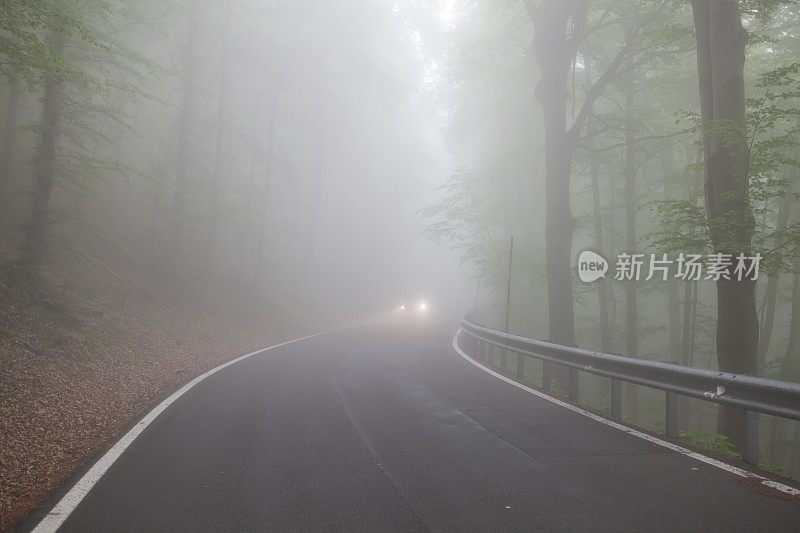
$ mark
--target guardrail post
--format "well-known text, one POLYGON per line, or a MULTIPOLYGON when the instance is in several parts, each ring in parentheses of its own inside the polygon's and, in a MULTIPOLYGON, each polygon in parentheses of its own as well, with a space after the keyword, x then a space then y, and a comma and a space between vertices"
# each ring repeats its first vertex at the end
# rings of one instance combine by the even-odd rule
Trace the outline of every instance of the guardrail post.
POLYGON ((758 413, 746 410, 744 414, 745 418, 744 444, 742 452, 742 461, 751 465, 758 465, 759 454, 758 431, 758 413))
POLYGON ((568 389, 569 401, 577 405, 579 397, 579 377, 578 370, 570 367, 568 370, 568 378, 569 382, 568 389))
POLYGON ((622 384, 619 380, 613 379, 611 381, 611 396, 610 400, 611 414, 612 419, 620 421, 622 420, 622 384))
POLYGON ((678 438, 678 394, 668 391, 666 393, 666 414, 665 419, 666 433, 667 437, 678 438))
POLYGON ((486 351, 487 345, 484 341, 480 340, 479 341, 479 361, 484 362, 486 362, 486 351))
POLYGON ((542 388, 545 392, 550 393, 551 391, 552 373, 552 369, 551 364, 547 362, 543 362, 542 373, 542 388))
POLYGON ((520 354, 517 354, 516 369, 516 378, 519 382, 524 380, 524 356, 520 354))
POLYGON ((508 352, 507 348, 504 347, 500 349, 500 366, 503 371, 507 371, 508 360, 507 353, 508 352))

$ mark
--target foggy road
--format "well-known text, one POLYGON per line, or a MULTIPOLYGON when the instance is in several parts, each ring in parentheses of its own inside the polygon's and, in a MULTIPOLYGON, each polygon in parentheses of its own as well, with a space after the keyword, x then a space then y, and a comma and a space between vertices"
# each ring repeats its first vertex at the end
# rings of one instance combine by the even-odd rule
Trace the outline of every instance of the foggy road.
POLYGON ((196 385, 162 413, 124 452, 64 523, 60 531, 429 530, 468 531, 530 530, 732 530, 787 531, 800 528, 800 504, 754 494, 730 474, 598 423, 550 403, 503 382, 462 359, 450 346, 457 320, 434 320, 432 316, 405 316, 292 343, 231 365, 196 385))
POLYGON ((0 0, 0 533, 74 531, 554 531, 729 530, 800 531, 800 3, 783 0, 604 1, 574 0, 0 0), (508 377, 469 358, 452 338, 462 325, 470 355, 483 358, 489 345, 536 358, 528 368, 504 357, 508 377), (587 410, 510 380, 518 374, 587 410), (317 334, 272 345, 301 331, 317 334), (325 332, 363 318, 370 323, 325 332))

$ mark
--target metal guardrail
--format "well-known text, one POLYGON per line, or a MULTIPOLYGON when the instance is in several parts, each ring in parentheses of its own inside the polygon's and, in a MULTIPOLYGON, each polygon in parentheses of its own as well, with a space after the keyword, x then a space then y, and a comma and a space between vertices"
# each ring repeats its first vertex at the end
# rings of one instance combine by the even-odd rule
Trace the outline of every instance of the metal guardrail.
MULTIPOLYGON (((666 391, 666 435, 677 438, 678 396, 685 396, 744 409, 746 413, 745 438, 742 454, 744 462, 757 465, 758 453, 758 424, 756 412, 800 421, 800 384, 755 376, 692 368, 670 363, 643 360, 546 342, 509 334, 475 324, 469 318, 469 314, 462 319, 462 331, 478 342, 478 357, 485 360, 487 346, 498 346, 501 351, 501 366, 506 370, 507 352, 518 353, 517 378, 522 379, 522 357, 529 357, 569 367, 569 399, 576 404, 578 400, 578 370, 612 379, 611 396, 611 416, 618 421, 622 418, 622 398, 621 381, 666 391)), ((550 392, 549 375, 546 371, 543 381, 544 390, 550 392)))

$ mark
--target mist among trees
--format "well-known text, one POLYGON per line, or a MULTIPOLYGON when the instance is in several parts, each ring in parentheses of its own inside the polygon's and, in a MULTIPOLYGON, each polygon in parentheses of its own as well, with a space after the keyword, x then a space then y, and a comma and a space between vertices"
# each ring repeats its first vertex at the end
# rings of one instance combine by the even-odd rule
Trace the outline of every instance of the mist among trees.
MULTIPOLYGON (((61 386, 108 363, 109 375, 175 349, 190 350, 189 338, 220 353, 266 342, 259 332, 302 331, 382 314, 407 301, 430 297, 433 307, 456 317, 477 303, 478 315, 487 325, 503 328, 510 293, 509 330, 533 338, 688 366, 800 381, 800 40, 800 8, 793 0, 395 0, 10 0, 0 3, 0 364, 5 372, 0 395, 21 410, 29 391, 53 387, 35 369, 66 376, 61 386), (621 254, 674 258, 691 254, 760 257, 758 279, 681 279, 673 262, 665 279, 614 280, 614 267, 621 254), (608 259, 610 272, 592 284, 579 281, 575 261, 584 249, 608 259), (232 349, 212 330, 235 314, 249 324, 232 349)), ((684 398, 679 407, 683 441, 735 459, 742 447, 744 412, 684 398)), ((760 466, 797 480, 800 475, 800 423, 760 416, 760 466)), ((624 389, 624 421, 659 432, 663 398, 631 384, 624 389)), ((130 400, 129 418, 164 392, 211 364, 182 361, 157 385, 130 400)), ((581 377, 582 397, 591 409, 609 411, 610 385, 604 378, 581 377)), ((556 395, 569 387, 565 370, 548 364, 527 368, 532 384, 551 384, 556 395)), ((96 435, 98 443, 121 430, 120 420, 96 435)), ((42 445, 40 455, 52 454, 61 444, 42 445)), ((140 374, 124 383, 155 382, 140 374)), ((51 487, 70 472, 52 474, 51 487)), ((73 468, 83 452, 70 451, 73 468)))
MULTIPOLYGON (((487 305, 485 319, 502 328, 509 236, 515 238, 511 331, 564 344, 691 366, 794 380, 800 379, 800 356, 797 345, 797 153, 797 11, 793 2, 548 2, 455 3, 459 15, 440 86, 451 112, 446 135, 457 165, 444 189, 445 199, 425 211, 433 238, 455 244, 477 268, 487 305), (681 280, 676 269, 679 254, 761 256, 759 281, 681 280), (610 261, 610 272, 602 279, 587 285, 576 278, 577 253, 590 248, 610 261), (646 256, 640 281, 614 280, 614 265, 621 253, 646 256), (650 256, 673 258, 670 276, 645 281, 650 256)), ((681 404, 681 430, 687 440, 732 454, 741 444, 744 420, 740 410, 711 408, 688 400, 681 404)), ((795 424, 761 417, 761 461, 796 476, 800 453, 795 424)), ((629 384, 625 391, 625 420, 656 429, 662 423, 657 398, 629 384)), ((588 379, 581 386, 596 408, 609 409, 609 383, 588 379)), ((544 379, 566 391, 567 373, 544 364, 544 379)))

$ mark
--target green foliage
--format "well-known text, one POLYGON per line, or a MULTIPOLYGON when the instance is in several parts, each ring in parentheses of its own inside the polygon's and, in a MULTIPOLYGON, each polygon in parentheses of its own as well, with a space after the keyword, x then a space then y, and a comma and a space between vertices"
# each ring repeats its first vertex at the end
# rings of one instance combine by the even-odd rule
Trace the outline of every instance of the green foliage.
MULTIPOLYGON (((73 199, 70 208, 60 207, 49 212, 50 229, 47 240, 50 246, 63 246, 63 233, 98 228, 85 217, 85 203, 97 203, 102 190, 118 180, 128 180, 132 177, 150 179, 149 175, 122 162, 109 153, 119 130, 133 136, 132 117, 122 103, 142 101, 150 96, 141 87, 153 75, 162 71, 154 62, 135 51, 121 39, 121 28, 141 20, 136 10, 116 0, 3 1, 0 11, 0 74, 8 78, 22 76, 31 91, 40 91, 48 79, 59 79, 59 113, 55 132, 44 132, 40 124, 30 124, 18 130, 38 137, 47 133, 56 139, 54 172, 50 179, 73 199)), ((91 255, 70 244, 69 249, 84 257, 91 255)), ((35 165, 38 154, 34 152, 28 162, 32 169, 35 165)))
POLYGON ((780 8, 787 6, 793 6, 797 4, 796 0, 739 0, 740 4, 740 8, 744 17, 751 17, 762 22, 769 21, 780 8))
MULTIPOLYGON (((791 62, 757 73, 753 91, 762 93, 746 100, 746 124, 748 139, 747 173, 749 182, 750 200, 756 220, 753 252, 762 254, 765 271, 772 273, 791 270, 800 240, 797 224, 792 223, 782 230, 776 228, 772 216, 777 201, 786 195, 796 195, 794 191, 795 183, 787 177, 800 168, 800 163, 796 156, 800 131, 800 111, 798 107, 800 92, 800 62, 791 62)), ((686 252, 705 253, 710 251, 709 222, 703 207, 703 193, 696 187, 686 198, 655 201, 650 204, 659 223, 660 228, 648 234, 647 239, 657 250, 669 253, 686 252)), ((715 127, 724 139, 728 128, 735 129, 740 125, 719 123, 715 127)), ((702 166, 691 164, 684 168, 684 175, 690 176, 702 171, 702 166)), ((715 224, 729 224, 732 232, 741 222, 737 219, 732 221, 717 220, 715 224)), ((694 121, 694 135, 699 135, 699 125, 694 121)), ((684 117, 693 121, 693 117, 686 113, 684 117)))
POLYGON ((679 438, 694 446, 705 449, 729 459, 737 460, 741 460, 741 454, 737 452, 735 447, 727 436, 718 434, 699 434, 686 431, 680 431, 679 438))
POLYGON ((706 212, 699 202, 700 198, 700 192, 694 192, 686 199, 674 199, 655 201, 650 204, 659 223, 660 229, 650 233, 645 237, 657 251, 669 254, 688 253, 702 254, 711 251, 711 245, 706 212))
POLYGON ((12 0, 0 3, 0 27, 3 31, 0 41, 0 56, 3 60, 0 64, 0 72, 7 78, 18 75, 22 76, 32 84, 40 83, 43 73, 57 75, 64 72, 66 66, 61 57, 58 56, 47 41, 47 36, 57 29, 66 34, 73 32, 83 33, 84 23, 61 8, 59 3, 43 0, 12 0))
POLYGON ((463 171, 456 171, 445 184, 438 188, 445 194, 439 204, 420 210, 421 216, 432 221, 428 227, 428 233, 436 243, 449 243, 452 249, 463 249, 462 262, 470 262, 476 265, 482 279, 497 280, 504 279, 502 255, 493 233, 501 222, 491 215, 489 196, 479 192, 476 177, 463 171))

